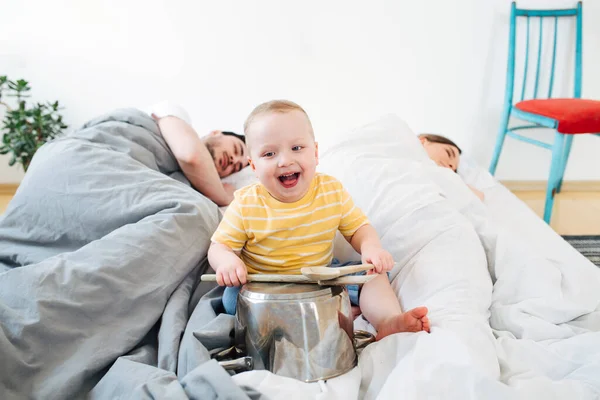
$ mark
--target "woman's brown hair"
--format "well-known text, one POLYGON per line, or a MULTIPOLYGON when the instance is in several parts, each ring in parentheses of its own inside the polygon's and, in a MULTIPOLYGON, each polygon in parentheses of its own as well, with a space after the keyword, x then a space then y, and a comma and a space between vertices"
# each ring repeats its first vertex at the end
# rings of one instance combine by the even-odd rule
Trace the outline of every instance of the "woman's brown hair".
POLYGON ((419 138, 423 138, 433 143, 437 143, 450 145, 458 149, 459 154, 462 154, 462 150, 460 149, 458 145, 451 140, 441 135, 424 133, 419 135, 419 138))

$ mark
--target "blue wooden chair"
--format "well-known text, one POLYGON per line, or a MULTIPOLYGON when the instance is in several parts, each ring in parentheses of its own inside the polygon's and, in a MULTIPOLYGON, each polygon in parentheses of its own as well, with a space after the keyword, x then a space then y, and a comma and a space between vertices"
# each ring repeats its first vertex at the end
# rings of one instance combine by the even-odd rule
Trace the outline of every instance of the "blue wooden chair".
POLYGON ((582 65, 582 2, 577 3, 577 8, 550 10, 530 10, 517 8, 514 1, 511 6, 508 61, 505 100, 502 118, 492 159, 489 170, 492 176, 495 172, 506 135, 508 136, 552 151, 552 159, 546 194, 544 213, 544 220, 549 224, 553 208, 554 195, 560 191, 571 147, 574 134, 592 133, 597 135, 600 130, 600 101, 581 99, 582 65), (564 17, 576 19, 574 82, 574 91, 573 98, 552 98, 555 68, 558 19, 564 17), (554 20, 553 44, 547 98, 542 98, 539 89, 540 66, 542 57, 543 18, 550 18, 554 20), (513 105, 515 73, 515 56, 517 17, 526 17, 527 31, 523 72, 523 81, 519 101, 513 105), (525 100, 529 63, 530 19, 539 18, 539 42, 537 50, 537 59, 534 64, 536 69, 532 96, 525 100), (521 135, 517 131, 534 128, 547 128, 555 130, 554 141, 550 144, 521 135), (508 128, 509 120, 511 116, 524 121, 529 124, 508 128))

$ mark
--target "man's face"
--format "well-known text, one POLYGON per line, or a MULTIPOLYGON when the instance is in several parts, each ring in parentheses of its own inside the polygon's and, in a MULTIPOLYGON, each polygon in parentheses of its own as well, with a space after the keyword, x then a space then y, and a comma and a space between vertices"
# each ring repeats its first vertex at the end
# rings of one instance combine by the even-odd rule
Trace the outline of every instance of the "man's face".
POLYGON ((248 160, 247 149, 245 143, 236 137, 231 135, 225 135, 220 131, 212 131, 208 136, 203 139, 212 157, 220 177, 223 178, 241 170, 248 165, 248 160))

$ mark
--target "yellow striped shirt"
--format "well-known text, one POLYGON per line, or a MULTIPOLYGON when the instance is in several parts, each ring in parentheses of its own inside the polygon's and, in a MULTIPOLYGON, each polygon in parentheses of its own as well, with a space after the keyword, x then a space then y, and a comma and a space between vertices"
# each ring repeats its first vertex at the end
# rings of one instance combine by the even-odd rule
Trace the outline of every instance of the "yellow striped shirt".
POLYGON ((362 226, 368 223, 367 217, 353 202, 350 196, 337 179, 324 174, 316 174, 306 195, 295 203, 284 203, 274 199, 260 183, 248 186, 235 192, 233 201, 227 209, 217 230, 212 237, 212 241, 226 245, 235 251, 241 251, 241 257, 247 267, 249 273, 265 273, 298 274, 303 266, 326 266, 331 263, 334 237, 338 230, 348 239, 362 226))

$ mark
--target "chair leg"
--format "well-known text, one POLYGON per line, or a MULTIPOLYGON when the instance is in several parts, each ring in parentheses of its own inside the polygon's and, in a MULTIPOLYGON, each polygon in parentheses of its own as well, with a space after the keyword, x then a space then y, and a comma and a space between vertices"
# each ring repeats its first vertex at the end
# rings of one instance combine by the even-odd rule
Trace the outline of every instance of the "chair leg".
POLYGON ((558 184, 562 179, 562 161, 564 153, 565 141, 565 135, 564 135, 556 131, 554 141, 552 147, 552 156, 550 172, 546 192, 546 196, 544 210, 544 221, 549 224, 551 217, 553 208, 554 198, 558 184))
POLYGON ((556 189, 556 193, 560 193, 562 187, 563 179, 571 149, 571 147, 574 135, 566 135, 564 149, 561 162, 561 166, 560 181, 559 181, 556 189))
POLYGON ((502 150, 507 131, 510 114, 510 104, 508 106, 503 114, 498 133, 494 151, 490 165, 489 170, 490 174, 493 175, 495 174, 500 155, 502 150))

